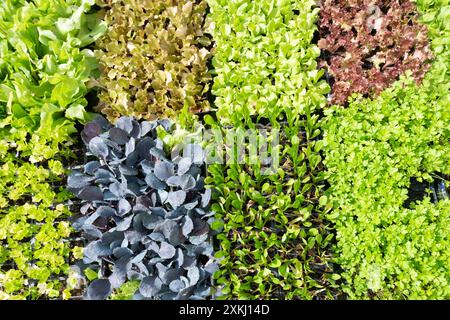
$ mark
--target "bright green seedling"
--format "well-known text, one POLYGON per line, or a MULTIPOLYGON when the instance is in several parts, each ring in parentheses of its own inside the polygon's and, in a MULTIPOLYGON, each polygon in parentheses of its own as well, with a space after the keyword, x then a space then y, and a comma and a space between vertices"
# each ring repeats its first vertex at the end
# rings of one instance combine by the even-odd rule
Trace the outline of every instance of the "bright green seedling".
MULTIPOLYGON (((232 161, 211 164, 208 169, 210 176, 205 180, 216 192, 212 208, 219 220, 212 226, 221 231, 218 236, 220 251, 216 254, 222 263, 215 275, 217 285, 222 288, 223 298, 254 299, 330 299, 339 296, 329 249, 333 240, 332 228, 324 219, 324 211, 328 210, 323 199, 324 178, 321 151, 322 142, 317 140, 320 133, 317 113, 324 106, 329 87, 321 78, 324 72, 317 69, 316 59, 321 52, 312 43, 318 11, 313 1, 225 1, 209 0, 211 30, 217 45, 212 63, 218 76, 214 77, 213 93, 216 97, 217 123, 210 117, 205 117, 205 122, 223 136, 249 130, 266 137, 268 148, 266 153, 248 136, 242 140, 245 153, 240 164, 232 161), (258 151, 254 157, 251 150, 258 151)), ((229 155, 240 151, 237 146, 227 145, 222 151, 229 155)))
POLYGON ((325 81, 321 80, 324 70, 318 70, 316 60, 320 54, 319 48, 311 43, 316 27, 318 8, 314 7, 314 1, 295 1, 291 0, 275 1, 271 0, 257 1, 227 1, 209 0, 211 25, 211 32, 216 43, 213 64, 216 75, 212 91, 216 97, 217 115, 223 125, 234 121, 241 122, 243 117, 262 116, 276 120, 281 113, 290 113, 294 115, 305 114, 305 107, 315 108, 321 105, 324 100, 324 95, 330 91, 325 81))
MULTIPOLYGON (((65 290, 65 282, 59 278, 68 273, 72 247, 68 239, 72 231, 67 219, 70 214, 67 206, 62 204, 72 196, 62 187, 62 178, 66 172, 63 166, 64 157, 65 153, 53 148, 47 141, 41 139, 53 159, 39 164, 29 162, 31 158, 30 154, 35 150, 35 145, 29 141, 30 135, 23 129, 16 131, 17 135, 10 135, 9 130, 1 129, 0 138, 2 145, 0 155, 0 299, 36 299, 40 297, 56 298, 61 297, 68 298, 71 290, 65 290), (24 138, 20 140, 19 136, 23 134, 24 138)), ((56 136, 61 133, 55 132, 56 136)))

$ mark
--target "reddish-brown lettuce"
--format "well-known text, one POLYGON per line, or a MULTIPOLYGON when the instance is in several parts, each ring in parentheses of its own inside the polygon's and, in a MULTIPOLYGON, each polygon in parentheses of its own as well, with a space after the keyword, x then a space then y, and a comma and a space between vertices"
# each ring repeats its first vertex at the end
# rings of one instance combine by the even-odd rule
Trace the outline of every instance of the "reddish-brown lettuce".
POLYGON ((427 27, 418 23, 415 5, 411 1, 393 0, 322 0, 321 5, 319 28, 320 39, 318 44, 322 51, 320 66, 326 68, 331 78, 332 90, 330 103, 344 104, 352 93, 360 93, 367 97, 379 93, 395 81, 407 70, 411 70, 415 81, 420 82, 429 67, 432 56, 427 35, 427 27))

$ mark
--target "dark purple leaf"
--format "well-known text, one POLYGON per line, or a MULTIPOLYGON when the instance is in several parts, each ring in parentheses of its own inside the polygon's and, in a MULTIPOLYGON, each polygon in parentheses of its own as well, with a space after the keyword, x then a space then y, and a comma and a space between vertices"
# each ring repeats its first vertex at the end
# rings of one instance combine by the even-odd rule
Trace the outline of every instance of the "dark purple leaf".
POLYGON ((177 246, 181 244, 185 239, 183 235, 180 227, 177 222, 176 222, 172 220, 165 220, 164 222, 156 227, 154 231, 157 232, 162 232, 162 233, 169 242, 171 244, 175 246, 177 246))
POLYGON ((91 161, 87 163, 86 163, 84 167, 85 174, 86 173, 90 175, 94 175, 94 173, 101 165, 99 161, 91 161))
POLYGON ((167 212, 164 208, 158 207, 151 207, 150 210, 153 215, 156 215, 162 217, 162 218, 166 217, 167 213, 167 212))
POLYGON ((139 123, 139 122, 134 119, 132 119, 132 129, 130 133, 131 137, 136 138, 134 139, 139 139, 141 136, 141 127, 139 123))
POLYGON ((109 185, 109 189, 111 192, 112 193, 119 198, 121 198, 125 196, 126 189, 124 188, 122 184, 118 182, 115 182, 109 185))
POLYGON ((131 263, 137 264, 138 263, 142 261, 146 255, 147 254, 147 250, 143 250, 143 251, 131 259, 131 263))
POLYGON ((209 232, 209 225, 204 221, 198 218, 197 218, 193 220, 194 224, 194 229, 190 235, 189 237, 189 241, 193 244, 195 245, 199 245, 204 242, 208 238, 209 232))
POLYGON ((167 188, 167 184, 159 179, 158 179, 156 175, 151 172, 150 172, 146 175, 145 179, 145 183, 146 181, 147 185, 154 189, 161 190, 165 190, 163 189, 167 188))
POLYGON ((98 123, 92 122, 86 124, 82 132, 83 139, 86 144, 88 144, 92 138, 96 137, 97 136, 101 133, 101 127, 98 123))
POLYGON ((123 130, 119 128, 114 127, 110 129, 109 132, 110 139, 119 145, 123 145, 127 143, 130 139, 127 133, 123 130))
POLYGON ((165 156, 165 152, 160 149, 156 147, 154 147, 150 149, 150 154, 156 158, 156 159, 161 160, 168 161, 168 160, 165 156))
POLYGON ((128 229, 130 227, 133 217, 134 216, 130 215, 122 220, 116 224, 116 231, 124 231, 128 229))
POLYGON ((128 230, 124 232, 125 236, 125 237, 129 242, 132 245, 140 242, 144 240, 145 234, 134 230, 128 230))
POLYGON ((146 137, 139 141, 136 146, 136 150, 141 158, 144 159, 151 160, 150 149, 155 146, 154 140, 149 137, 146 137))
POLYGON ((146 174, 152 173, 154 169, 154 162, 151 162, 147 160, 142 160, 144 161, 141 161, 140 165, 142 169, 142 171, 146 174))
POLYGON ((116 210, 110 207, 106 206, 101 206, 97 208, 96 212, 99 216, 104 217, 110 217, 116 215, 116 210))
POLYGON ((124 175, 130 176, 134 176, 138 175, 138 170, 131 167, 127 165, 120 165, 119 167, 119 171, 124 175))
POLYGON ((159 180, 165 181, 169 178, 174 175, 174 165, 168 162, 164 161, 156 161, 154 171, 154 173, 159 180))
POLYGON ((138 164, 139 158, 138 152, 134 151, 129 154, 128 155, 125 162, 127 166, 132 167, 134 167, 138 164))
POLYGON ((73 189, 80 189, 86 187, 90 182, 94 180, 94 177, 77 173, 72 173, 74 174, 69 175, 67 182, 68 188, 73 189))
POLYGON ((106 183, 111 182, 116 179, 115 178, 114 174, 110 172, 111 171, 104 169, 100 168, 95 172, 95 176, 97 180, 97 183, 106 183), (100 181, 102 182, 99 182, 100 181))
POLYGON ((182 232, 184 236, 188 236, 193 229, 194 229, 194 225, 192 219, 188 216, 187 215, 184 219, 183 227, 182 228, 182 232))
POLYGON ((90 243, 84 248, 84 256, 89 259, 95 261, 99 259, 99 257, 106 256, 110 255, 112 252, 108 245, 104 244, 103 241, 98 240, 90 243))
POLYGON ((101 115, 96 115, 94 119, 90 122, 93 123, 95 123, 99 125, 101 128, 102 129, 106 131, 110 128, 110 123, 101 115))
POLYGON ((169 259, 173 258, 176 252, 175 248, 170 244, 166 242, 162 242, 160 247, 159 256, 163 259, 169 259))
POLYGON ((181 190, 177 191, 170 191, 168 195, 167 202, 174 208, 176 208, 183 204, 186 198, 186 192, 181 190))
POLYGON ((132 256, 133 255, 133 251, 130 249, 126 247, 118 247, 113 250, 113 255, 117 258, 128 258, 132 256))
POLYGON ((109 278, 110 283, 113 288, 119 288, 126 280, 127 271, 131 268, 130 258, 131 254, 129 256, 127 255, 123 256, 114 264, 111 276, 109 278))
POLYGON ((195 187, 196 183, 195 179, 191 176, 187 174, 185 174, 181 176, 172 176, 168 178, 166 182, 169 186, 182 188, 183 190, 187 190, 191 189, 195 187))
POLYGON ((95 239, 97 239, 101 238, 102 234, 103 233, 94 226, 92 225, 84 225, 83 227, 82 225, 82 230, 87 234, 95 239))
POLYGON ((135 264, 139 270, 139 278, 141 281, 144 277, 149 275, 150 273, 146 265, 142 262, 138 262, 135 264))
POLYGON ((162 286, 162 282, 161 281, 158 277, 153 276, 149 276, 144 278, 141 282, 139 289, 139 291, 142 295, 143 296, 147 298, 151 298, 157 295, 160 291, 162 286))
POLYGON ((172 281, 177 280, 183 275, 184 271, 185 270, 181 269, 177 268, 179 269, 170 269, 162 275, 160 273, 159 276, 162 280, 162 281, 165 285, 169 285, 172 281))
POLYGON ((78 197, 83 200, 90 201, 102 201, 103 199, 103 194, 99 188, 95 186, 88 186, 84 188, 78 193, 78 197))
POLYGON ((177 280, 172 281, 169 285, 170 290, 177 293, 186 287, 183 281, 177 279, 177 280))
POLYGON ((215 273, 219 268, 218 264, 210 261, 206 264, 204 269, 207 273, 211 274, 211 275, 215 273))
POLYGON ((151 205, 152 204, 150 199, 146 196, 141 196, 136 198, 136 204, 140 204, 147 208, 149 208, 151 205))
POLYGON ((105 158, 109 155, 109 150, 106 144, 101 137, 95 137, 90 140, 89 144, 89 148, 92 154, 98 157, 102 157, 105 158))
POLYGON ((198 200, 195 201, 190 203, 188 203, 184 204, 183 207, 188 210, 191 210, 195 208, 198 204, 198 200))
POLYGON ((183 252, 181 248, 178 248, 177 251, 175 258, 175 259, 179 268, 180 267, 183 265, 184 261, 184 256, 183 252))
POLYGON ((166 202, 168 198, 169 193, 167 191, 163 190, 158 190, 158 194, 160 201, 161 204, 166 202))
POLYGON ((159 224, 164 220, 162 218, 155 215, 147 215, 149 214, 145 215, 142 221, 144 227, 150 230, 152 230, 159 224))
POLYGON ((87 290, 87 297, 86 295, 87 300, 105 300, 110 295, 112 290, 110 282, 106 279, 95 279, 89 286, 87 290))
POLYGON ((179 207, 166 213, 165 217, 166 219, 177 220, 181 219, 182 217, 186 215, 187 209, 183 207, 179 207))
POLYGON ((120 129, 124 131, 129 134, 130 134, 133 129, 132 119, 133 118, 124 116, 120 118, 117 121, 115 126, 120 129))
POLYGON ((155 122, 142 121, 141 124, 141 135, 144 136, 151 132, 153 130, 157 127, 157 123, 155 122))
POLYGON ((188 269, 188 268, 196 265, 197 261, 196 257, 185 254, 184 257, 184 261, 182 266, 183 268, 188 269))
POLYGON ((125 199, 120 199, 118 205, 118 214, 119 216, 123 216, 131 211, 131 206, 129 202, 125 199))

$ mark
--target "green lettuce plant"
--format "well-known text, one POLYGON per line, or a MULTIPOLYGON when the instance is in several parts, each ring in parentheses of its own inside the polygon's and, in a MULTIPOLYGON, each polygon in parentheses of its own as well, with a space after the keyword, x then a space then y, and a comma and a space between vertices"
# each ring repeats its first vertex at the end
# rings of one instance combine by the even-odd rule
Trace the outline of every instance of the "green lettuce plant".
MULTIPOLYGON (((211 164, 208 169, 209 175, 205 180, 215 191, 213 208, 219 221, 212 226, 221 231, 217 236, 220 246, 217 256, 220 260, 220 268, 215 275, 216 282, 222 290, 222 299, 330 299, 339 296, 336 280, 340 277, 334 273, 330 248, 333 238, 331 227, 324 219, 324 209, 321 199, 324 182, 322 159, 320 153, 322 143, 316 140, 320 134, 318 123, 319 112, 325 103, 329 87, 321 78, 324 72, 317 69, 316 61, 321 51, 312 43, 318 11, 313 1, 271 1, 230 1, 210 0, 210 26, 216 45, 213 63, 216 75, 213 88, 217 110, 217 121, 206 115, 205 123, 225 136, 229 132, 263 129, 268 132, 267 141, 280 140, 271 147, 272 155, 279 155, 281 165, 270 172, 263 170, 266 165, 263 157, 245 157, 244 164, 233 161, 211 164)), ((244 144, 247 151, 257 146, 246 140, 244 144)))
POLYGON ((316 108, 323 103, 325 94, 329 92, 329 86, 321 79, 325 71, 318 70, 316 60, 320 54, 319 48, 311 43, 316 27, 318 8, 312 8, 315 2, 286 0, 278 1, 228 1, 210 0, 210 30, 216 44, 213 61, 213 66, 216 74, 212 90, 217 108, 217 116, 223 124, 242 121, 242 115, 276 119, 281 113, 288 112, 296 115, 305 113, 305 107, 316 108))

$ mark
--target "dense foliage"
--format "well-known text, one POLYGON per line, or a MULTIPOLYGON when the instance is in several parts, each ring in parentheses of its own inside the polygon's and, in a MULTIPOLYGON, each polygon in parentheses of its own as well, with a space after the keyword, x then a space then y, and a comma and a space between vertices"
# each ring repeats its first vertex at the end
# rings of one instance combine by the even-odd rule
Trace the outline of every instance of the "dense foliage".
POLYGON ((164 151, 163 141, 158 138, 158 129, 170 132, 172 125, 167 121, 150 122, 144 121, 140 123, 129 117, 120 117, 114 127, 103 118, 99 117, 85 126, 82 135, 88 149, 88 161, 80 171, 73 172, 68 179, 68 188, 86 203, 80 209, 84 216, 77 221, 76 227, 84 231, 89 243, 84 250, 84 263, 88 264, 90 273, 96 273, 101 279, 94 280, 89 286, 86 294, 88 299, 106 299, 113 289, 120 288, 127 280, 140 282, 138 289, 130 285, 135 290, 134 299, 171 299, 204 298, 210 296, 210 276, 216 269, 213 256, 210 225, 213 221, 212 212, 208 210, 211 191, 204 188, 203 150, 199 145, 189 144, 184 147, 185 153, 171 160, 164 151))
MULTIPOLYGON (((6 0, 0 4, 0 212, 0 299, 25 299, 69 297, 71 285, 64 282, 69 269, 71 246, 68 241, 71 230, 68 220, 69 210, 63 203, 71 197, 61 183, 73 143, 69 137, 74 130, 72 119, 85 119, 86 94, 90 75, 96 67, 92 51, 80 49, 94 41, 104 28, 97 21, 96 15, 89 13, 93 0, 42 0, 38 1, 6 0)), ((79 248, 75 248, 75 257, 80 252, 79 248)))
MULTIPOLYGON (((320 152, 321 143, 316 141, 319 134, 317 110, 324 106, 328 86, 321 78, 323 71, 317 70, 316 58, 321 54, 317 47, 311 44, 316 25, 318 9, 314 7, 314 1, 224 1, 210 0, 213 37, 217 45, 213 63, 218 76, 214 79, 213 92, 216 96, 217 120, 216 124, 209 116, 204 119, 216 130, 221 130, 223 135, 249 129, 267 129, 267 141, 274 141, 279 134, 280 141, 269 150, 270 154, 245 157, 244 163, 239 163, 232 157, 226 164, 210 164, 207 182, 217 192, 212 209, 223 222, 223 229, 217 237, 220 242, 220 250, 216 256, 221 259, 220 269, 215 275, 218 285, 222 286, 223 298, 257 299, 328 298, 336 297, 332 288, 336 276, 330 263, 331 255, 328 250, 333 237, 324 219, 319 201, 324 184, 320 152), (280 167, 267 172, 268 161, 278 155, 280 159, 280 167), (264 126, 254 121, 263 118, 271 125, 264 126), (234 127, 228 132, 224 126, 230 124, 234 127)), ((254 148, 259 150, 261 146, 247 140, 244 144, 247 150, 254 148)))
POLYGON ((211 76, 208 72, 208 64, 210 53, 211 40, 204 32, 205 17, 207 5, 205 1, 177 0, 165 0, 161 1, 145 0, 122 1, 118 0, 105 0, 106 15, 105 20, 108 25, 108 32, 97 43, 99 49, 96 54, 101 62, 102 75, 100 79, 101 86, 105 88, 100 95, 99 109, 112 121, 121 115, 129 115, 150 120, 176 116, 184 107, 191 112, 209 111, 210 107, 207 98, 211 76))
POLYGON ((416 86, 410 73, 381 94, 377 99, 371 100, 358 96, 350 100, 348 108, 334 107, 326 112, 324 146, 331 187, 328 191, 334 209, 328 218, 337 224, 337 262, 343 267, 344 287, 350 298, 422 299, 431 298, 448 299, 450 295, 450 271, 448 264, 450 257, 450 202, 447 198, 432 204, 429 194, 420 201, 409 201, 408 197, 411 181, 430 181, 450 172, 450 140, 449 85, 450 81, 449 62, 450 26, 449 21, 450 7, 447 1, 425 1, 417 1, 417 5, 422 14, 422 21, 428 24, 432 46, 436 59, 420 86, 416 86))
POLYGON ((216 45, 213 62, 214 69, 217 75, 214 79, 213 92, 217 109, 217 117, 221 120, 221 124, 240 123, 244 114, 248 120, 248 115, 262 116, 276 120, 282 112, 289 112, 295 115, 306 114, 305 107, 314 108, 322 103, 323 97, 329 90, 328 84, 319 80, 323 75, 323 71, 317 70, 316 58, 321 54, 317 46, 311 44, 313 33, 317 28, 316 23, 318 9, 311 10, 312 1, 225 1, 213 0, 208 2, 211 8, 211 29, 216 45))
POLYGON ((446 0, 0 0, 0 299, 138 299, 450 299, 450 49, 450 2, 446 0), (93 105, 108 118, 88 112, 93 105))
POLYGON ((409 69, 419 84, 429 67, 429 61, 432 56, 427 36, 427 27, 417 22, 417 13, 415 5, 409 0, 404 1, 394 0, 385 1, 361 0, 354 1, 334 0, 323 0, 321 4, 319 27, 319 34, 321 38, 318 43, 322 53, 320 60, 320 66, 326 68, 333 82, 332 87, 331 103, 344 104, 352 93, 359 93, 365 96, 373 96, 389 86, 409 69))

